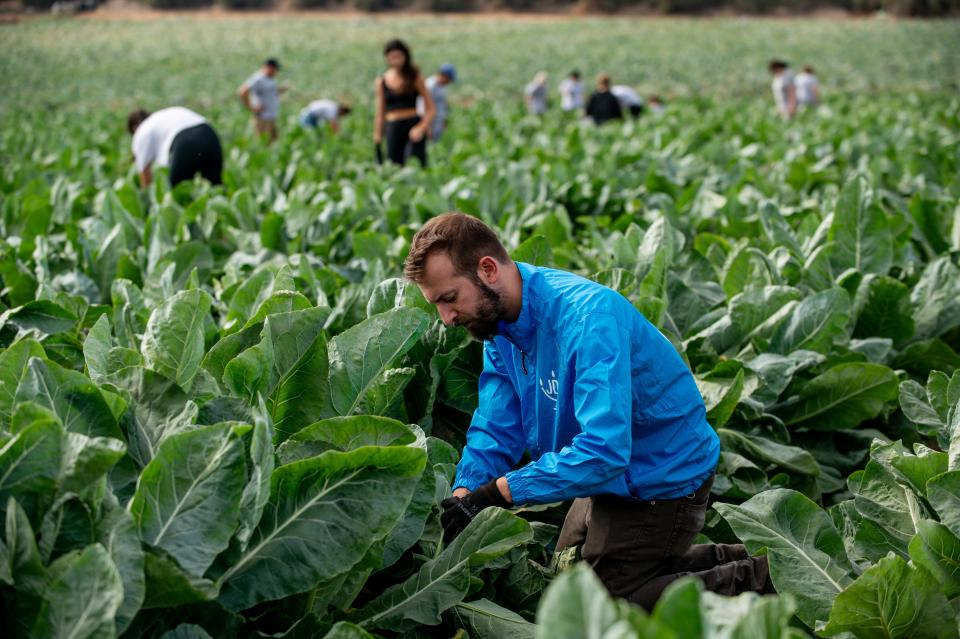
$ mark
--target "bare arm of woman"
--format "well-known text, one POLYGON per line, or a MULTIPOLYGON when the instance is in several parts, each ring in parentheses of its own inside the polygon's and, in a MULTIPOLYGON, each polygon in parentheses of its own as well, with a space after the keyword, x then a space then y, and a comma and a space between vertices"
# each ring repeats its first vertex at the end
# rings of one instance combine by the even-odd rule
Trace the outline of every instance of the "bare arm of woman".
POLYGON ((148 164, 144 169, 139 172, 141 184, 141 187, 145 188, 151 184, 152 178, 152 174, 151 165, 148 164))
POLYGON ((384 123, 384 99, 382 83, 382 77, 378 77, 375 81, 375 109, 373 139, 375 144, 379 145, 381 143, 384 123))
POLYGON ((419 123, 410 131, 410 139, 414 142, 418 142, 423 139, 435 115, 435 105, 430 92, 426 86, 422 75, 418 75, 415 85, 417 91, 423 100, 424 112, 419 123))

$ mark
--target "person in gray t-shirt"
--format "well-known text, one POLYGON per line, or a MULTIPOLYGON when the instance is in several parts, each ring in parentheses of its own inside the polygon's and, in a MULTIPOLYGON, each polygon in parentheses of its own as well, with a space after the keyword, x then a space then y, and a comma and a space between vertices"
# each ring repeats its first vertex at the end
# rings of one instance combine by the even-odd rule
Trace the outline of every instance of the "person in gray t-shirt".
POLYGON ((275 58, 270 58, 264 62, 263 66, 243 83, 237 92, 243 103, 253 114, 255 132, 261 136, 267 136, 270 143, 277 139, 278 134, 276 123, 279 113, 279 95, 282 91, 275 81, 274 77, 281 67, 275 58))
POLYGON ((526 106, 529 113, 536 115, 540 115, 546 113, 548 106, 548 84, 547 86, 548 74, 544 71, 540 71, 535 76, 533 80, 525 86, 524 93, 526 106))

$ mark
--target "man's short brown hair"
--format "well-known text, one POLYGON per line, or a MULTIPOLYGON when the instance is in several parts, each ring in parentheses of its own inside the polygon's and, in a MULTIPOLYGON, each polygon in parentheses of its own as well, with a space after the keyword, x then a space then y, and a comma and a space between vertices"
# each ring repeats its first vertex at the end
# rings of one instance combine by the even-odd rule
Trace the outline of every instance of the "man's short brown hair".
POLYGON ((489 256, 502 263, 508 263, 511 258, 491 228, 479 219, 462 213, 451 212, 436 217, 428 221, 415 235, 405 262, 404 275, 413 282, 421 282, 428 257, 436 252, 444 252, 449 256, 457 273, 464 276, 475 278, 479 261, 482 257, 489 256))
POLYGON ((128 115, 127 123, 128 133, 133 134, 144 120, 145 121, 151 113, 141 108, 133 111, 128 115))

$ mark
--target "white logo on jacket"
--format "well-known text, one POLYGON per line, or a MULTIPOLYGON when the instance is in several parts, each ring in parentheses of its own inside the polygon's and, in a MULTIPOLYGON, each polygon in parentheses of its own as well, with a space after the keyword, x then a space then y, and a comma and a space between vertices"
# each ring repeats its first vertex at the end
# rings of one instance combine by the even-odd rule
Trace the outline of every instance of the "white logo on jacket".
POLYGON ((559 387, 558 381, 556 377, 555 371, 551 370, 550 376, 546 383, 544 382, 543 378, 538 379, 541 390, 545 396, 553 402, 554 402, 554 410, 556 410, 556 405, 559 387))

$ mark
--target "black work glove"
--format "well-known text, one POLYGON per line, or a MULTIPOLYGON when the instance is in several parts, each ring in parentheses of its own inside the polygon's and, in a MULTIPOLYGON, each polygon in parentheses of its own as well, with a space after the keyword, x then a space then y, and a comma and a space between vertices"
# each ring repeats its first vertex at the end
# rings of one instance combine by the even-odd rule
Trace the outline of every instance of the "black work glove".
POLYGON ((462 498, 452 497, 442 500, 441 505, 443 511, 440 518, 444 533, 444 542, 448 543, 464 530, 480 511, 491 506, 496 506, 507 508, 513 506, 503 496, 498 488, 494 479, 462 498))

